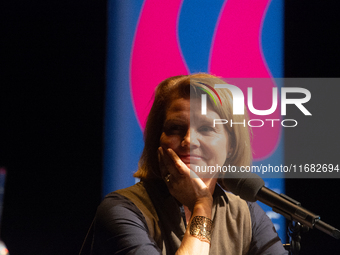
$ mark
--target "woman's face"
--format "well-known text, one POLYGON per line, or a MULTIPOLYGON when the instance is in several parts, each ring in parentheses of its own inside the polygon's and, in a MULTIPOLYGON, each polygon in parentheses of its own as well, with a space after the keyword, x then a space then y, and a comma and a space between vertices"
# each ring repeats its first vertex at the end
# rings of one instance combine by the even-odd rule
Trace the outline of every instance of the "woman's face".
POLYGON ((177 153, 177 154, 184 163, 200 177, 214 177, 213 175, 207 176, 207 174, 199 174, 198 168, 203 169, 208 169, 208 166, 221 167, 223 166, 229 152, 231 152, 229 137, 227 132, 223 125, 219 124, 214 127, 213 122, 214 119, 220 119, 220 117, 208 104, 206 116, 201 114, 201 103, 200 99, 192 99, 191 104, 192 109, 190 113, 190 100, 188 99, 180 98, 173 101, 170 106, 166 114, 166 118, 164 123, 163 132, 160 139, 160 145, 164 148, 170 148, 177 153))

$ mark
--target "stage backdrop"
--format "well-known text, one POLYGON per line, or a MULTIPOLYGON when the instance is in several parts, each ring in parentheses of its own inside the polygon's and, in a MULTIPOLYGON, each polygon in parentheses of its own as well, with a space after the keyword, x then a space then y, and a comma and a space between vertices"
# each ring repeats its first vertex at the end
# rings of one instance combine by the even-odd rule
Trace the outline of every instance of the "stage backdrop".
MULTIPOLYGON (((115 190, 133 185, 136 180, 131 176, 137 169, 138 162, 143 146, 143 131, 147 115, 151 106, 154 89, 163 79, 176 75, 182 75, 198 72, 206 72, 223 77, 238 78, 270 78, 283 77, 283 1, 257 0, 213 0, 163 0, 118 0, 109 2, 107 73, 104 168, 103 183, 103 195, 115 190)), ((254 157, 254 165, 266 164, 279 165, 283 162, 283 129, 278 127, 267 130, 266 136, 270 138, 265 146, 259 139, 253 141, 254 157)), ((267 207, 261 204, 273 222, 281 238, 285 241, 285 229, 284 218, 267 207)), ((266 179, 266 186, 280 193, 284 193, 284 179, 275 179, 266 179)), ((264 135, 253 129, 255 138, 264 135)), ((262 100, 255 96, 254 101, 262 100)), ((273 86, 280 87, 280 83, 273 86)))

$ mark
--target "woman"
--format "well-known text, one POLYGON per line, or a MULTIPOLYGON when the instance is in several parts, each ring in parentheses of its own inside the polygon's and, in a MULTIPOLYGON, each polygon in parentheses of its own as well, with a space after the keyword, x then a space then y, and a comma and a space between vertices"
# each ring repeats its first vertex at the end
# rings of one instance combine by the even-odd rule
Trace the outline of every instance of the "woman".
MULTIPOLYGON (((216 89, 222 104, 215 104, 209 96, 205 115, 201 111, 201 95, 215 84, 225 83, 216 77, 206 74, 195 74, 193 75, 172 77, 160 83, 156 90, 155 99, 147 120, 145 131, 145 146, 140 161, 139 170, 133 175, 142 181, 129 188, 109 193, 99 207, 90 234, 87 238, 92 254, 238 254, 287 254, 270 220, 256 203, 248 203, 233 194, 225 192, 218 184, 219 180, 217 175, 197 170, 219 165, 246 166, 251 163, 251 152, 249 130, 242 125, 213 125, 214 119, 231 119, 235 122, 248 117, 238 115, 232 116, 232 94, 226 89, 216 89)), ((86 254, 86 243, 82 253, 86 254)))

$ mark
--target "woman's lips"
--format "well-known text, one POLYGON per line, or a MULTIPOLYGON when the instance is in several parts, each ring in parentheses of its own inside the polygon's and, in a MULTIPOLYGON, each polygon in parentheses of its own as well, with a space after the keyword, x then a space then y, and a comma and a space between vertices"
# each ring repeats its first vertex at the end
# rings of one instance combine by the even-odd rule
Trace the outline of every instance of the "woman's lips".
POLYGON ((180 159, 186 164, 195 163, 203 159, 202 158, 202 157, 198 155, 179 155, 180 159))

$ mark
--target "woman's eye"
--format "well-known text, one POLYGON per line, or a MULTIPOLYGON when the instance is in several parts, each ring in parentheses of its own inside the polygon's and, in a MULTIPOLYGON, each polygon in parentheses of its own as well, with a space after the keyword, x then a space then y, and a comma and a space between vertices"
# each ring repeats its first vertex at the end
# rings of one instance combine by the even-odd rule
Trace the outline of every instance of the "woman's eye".
POLYGON ((169 135, 178 134, 186 133, 186 128, 180 125, 172 125, 164 127, 164 132, 169 135))
POLYGON ((214 128, 210 126, 203 126, 199 128, 199 131, 202 132, 209 132, 214 131, 214 128))

